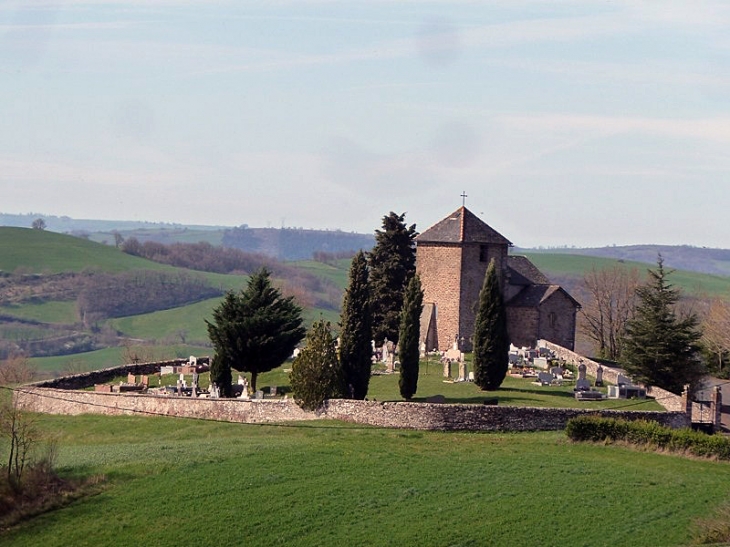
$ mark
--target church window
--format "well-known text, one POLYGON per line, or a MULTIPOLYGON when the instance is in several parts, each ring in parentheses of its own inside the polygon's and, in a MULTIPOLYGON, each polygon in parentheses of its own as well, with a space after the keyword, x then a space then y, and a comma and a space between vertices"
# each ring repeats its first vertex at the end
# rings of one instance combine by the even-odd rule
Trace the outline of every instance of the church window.
POLYGON ((555 328, 556 327, 557 319, 555 312, 550 312, 548 315, 548 321, 551 328, 555 328))
POLYGON ((487 262, 488 260, 488 245, 480 245, 480 251, 479 258, 480 262, 487 262))

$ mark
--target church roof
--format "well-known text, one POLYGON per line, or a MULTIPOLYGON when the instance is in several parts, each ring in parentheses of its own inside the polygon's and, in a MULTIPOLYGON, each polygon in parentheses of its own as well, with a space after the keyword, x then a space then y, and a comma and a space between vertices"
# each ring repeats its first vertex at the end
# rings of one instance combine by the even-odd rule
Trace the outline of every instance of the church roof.
POLYGON ((509 270, 508 276, 510 285, 528 285, 532 284, 545 285, 550 285, 549 279, 525 256, 512 255, 507 257, 507 263, 509 270))
POLYGON ((579 303, 568 293, 561 286, 553 284, 542 284, 538 285, 531 285, 526 287, 506 303, 507 307, 537 308, 557 292, 562 292, 566 297, 572 301, 577 308, 581 307, 579 303))
POLYGON ((486 243, 499 244, 511 246, 512 243, 485 223, 465 207, 462 206, 453 213, 420 234, 415 240, 419 243, 486 243))

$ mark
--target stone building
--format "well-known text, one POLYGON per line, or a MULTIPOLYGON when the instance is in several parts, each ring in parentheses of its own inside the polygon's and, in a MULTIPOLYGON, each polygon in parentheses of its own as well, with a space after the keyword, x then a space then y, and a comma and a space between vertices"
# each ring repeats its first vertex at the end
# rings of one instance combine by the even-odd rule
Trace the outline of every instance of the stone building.
POLYGON ((580 304, 561 287, 551 283, 525 256, 509 256, 508 250, 512 243, 485 223, 465 207, 462 207, 416 237, 417 272, 421 279, 424 292, 424 311, 421 322, 422 343, 429 351, 434 349, 445 350, 456 347, 465 351, 471 350, 478 299, 488 264, 494 258, 507 309, 508 331, 513 345, 534 347, 538 339, 545 339, 572 350, 575 342, 576 317, 580 304))

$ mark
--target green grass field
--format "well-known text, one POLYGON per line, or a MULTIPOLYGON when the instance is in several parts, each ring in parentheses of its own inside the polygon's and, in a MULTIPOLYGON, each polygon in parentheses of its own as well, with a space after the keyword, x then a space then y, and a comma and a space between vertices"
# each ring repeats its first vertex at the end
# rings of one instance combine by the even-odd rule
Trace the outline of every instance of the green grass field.
POLYGON ((601 445, 571 444, 562 433, 440 433, 367 428, 324 422, 260 426, 153 417, 41 416, 40 425, 60 438, 60 474, 71 477, 103 475, 107 478, 101 493, 32 519, 0 535, 3 546, 259 545, 338 546, 346 545, 523 546, 662 546, 685 545, 691 537, 693 522, 730 498, 730 465, 601 445))
MULTIPOLYGON (((655 268, 657 264, 650 264, 597 257, 555 253, 524 253, 535 265, 549 277, 567 276, 582 279, 583 275, 594 267, 599 270, 618 266, 629 269, 635 268, 643 278, 646 274, 648 268, 655 268)), ((688 295, 730 298, 730 277, 719 276, 681 270, 677 270, 668 278, 670 282, 683 290, 688 295)))

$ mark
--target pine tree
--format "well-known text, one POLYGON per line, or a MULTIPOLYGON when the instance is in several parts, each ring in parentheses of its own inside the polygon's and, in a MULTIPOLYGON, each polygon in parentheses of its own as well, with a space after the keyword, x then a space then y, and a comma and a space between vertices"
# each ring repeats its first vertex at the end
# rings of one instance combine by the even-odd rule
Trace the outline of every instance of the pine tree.
POLYGON ((306 345, 293 362, 290 380, 295 399, 298 405, 305 410, 315 410, 321 407, 325 400, 342 396, 344 391, 342 370, 339 363, 335 346, 335 340, 332 335, 330 323, 319 320, 313 324, 312 328, 307 335, 306 345))
POLYGON ((699 321, 694 313, 678 316, 675 307, 680 298, 680 291, 667 282, 667 276, 672 272, 666 272, 663 267, 663 260, 660 254, 657 263, 657 270, 649 270, 649 282, 637 289, 638 302, 633 319, 628 322, 626 327, 621 362, 624 368, 634 381, 650 386, 656 386, 678 394, 682 392, 686 383, 696 388, 704 374, 704 367, 700 357, 699 341, 702 335, 698 327, 699 321))
POLYGON ((403 304, 403 296, 408 282, 415 273, 415 238, 417 234, 415 224, 407 227, 404 220, 405 213, 399 215, 392 212, 383 218, 382 230, 375 230, 376 244, 368 256, 370 275, 371 308, 373 331, 373 337, 377 344, 382 344, 385 338, 397 344, 400 314, 403 304))
POLYGON ((479 306, 475 321, 474 350, 475 383, 483 390, 497 390, 506 376, 509 360, 509 339, 507 328, 506 310, 500 288, 494 260, 490 260, 479 297, 479 306))
POLYGON ((371 371, 372 359, 372 331, 369 299, 370 295, 368 281, 368 265, 364 254, 361 250, 352 260, 349 276, 349 284, 345 292, 341 317, 340 350, 340 361, 342 365, 346 389, 346 394, 355 399, 364 399, 367 395, 371 371))
POLYGON ((400 323, 399 340, 399 347, 400 372, 399 385, 401 396, 409 401, 417 391, 420 353, 419 349, 420 329, 420 318, 423 308, 423 293, 419 277, 415 274, 409 281, 405 294, 400 323))
POLYGON ((222 303, 213 310, 213 322, 206 320, 209 336, 215 350, 215 356, 221 367, 251 373, 251 389, 256 390, 257 374, 271 370, 281 365, 292 353, 297 344, 302 340, 306 332, 302 325, 302 310, 294 301, 293 297, 283 297, 280 291, 271 285, 270 272, 264 268, 251 275, 246 289, 237 294, 231 291, 226 294, 222 303))

